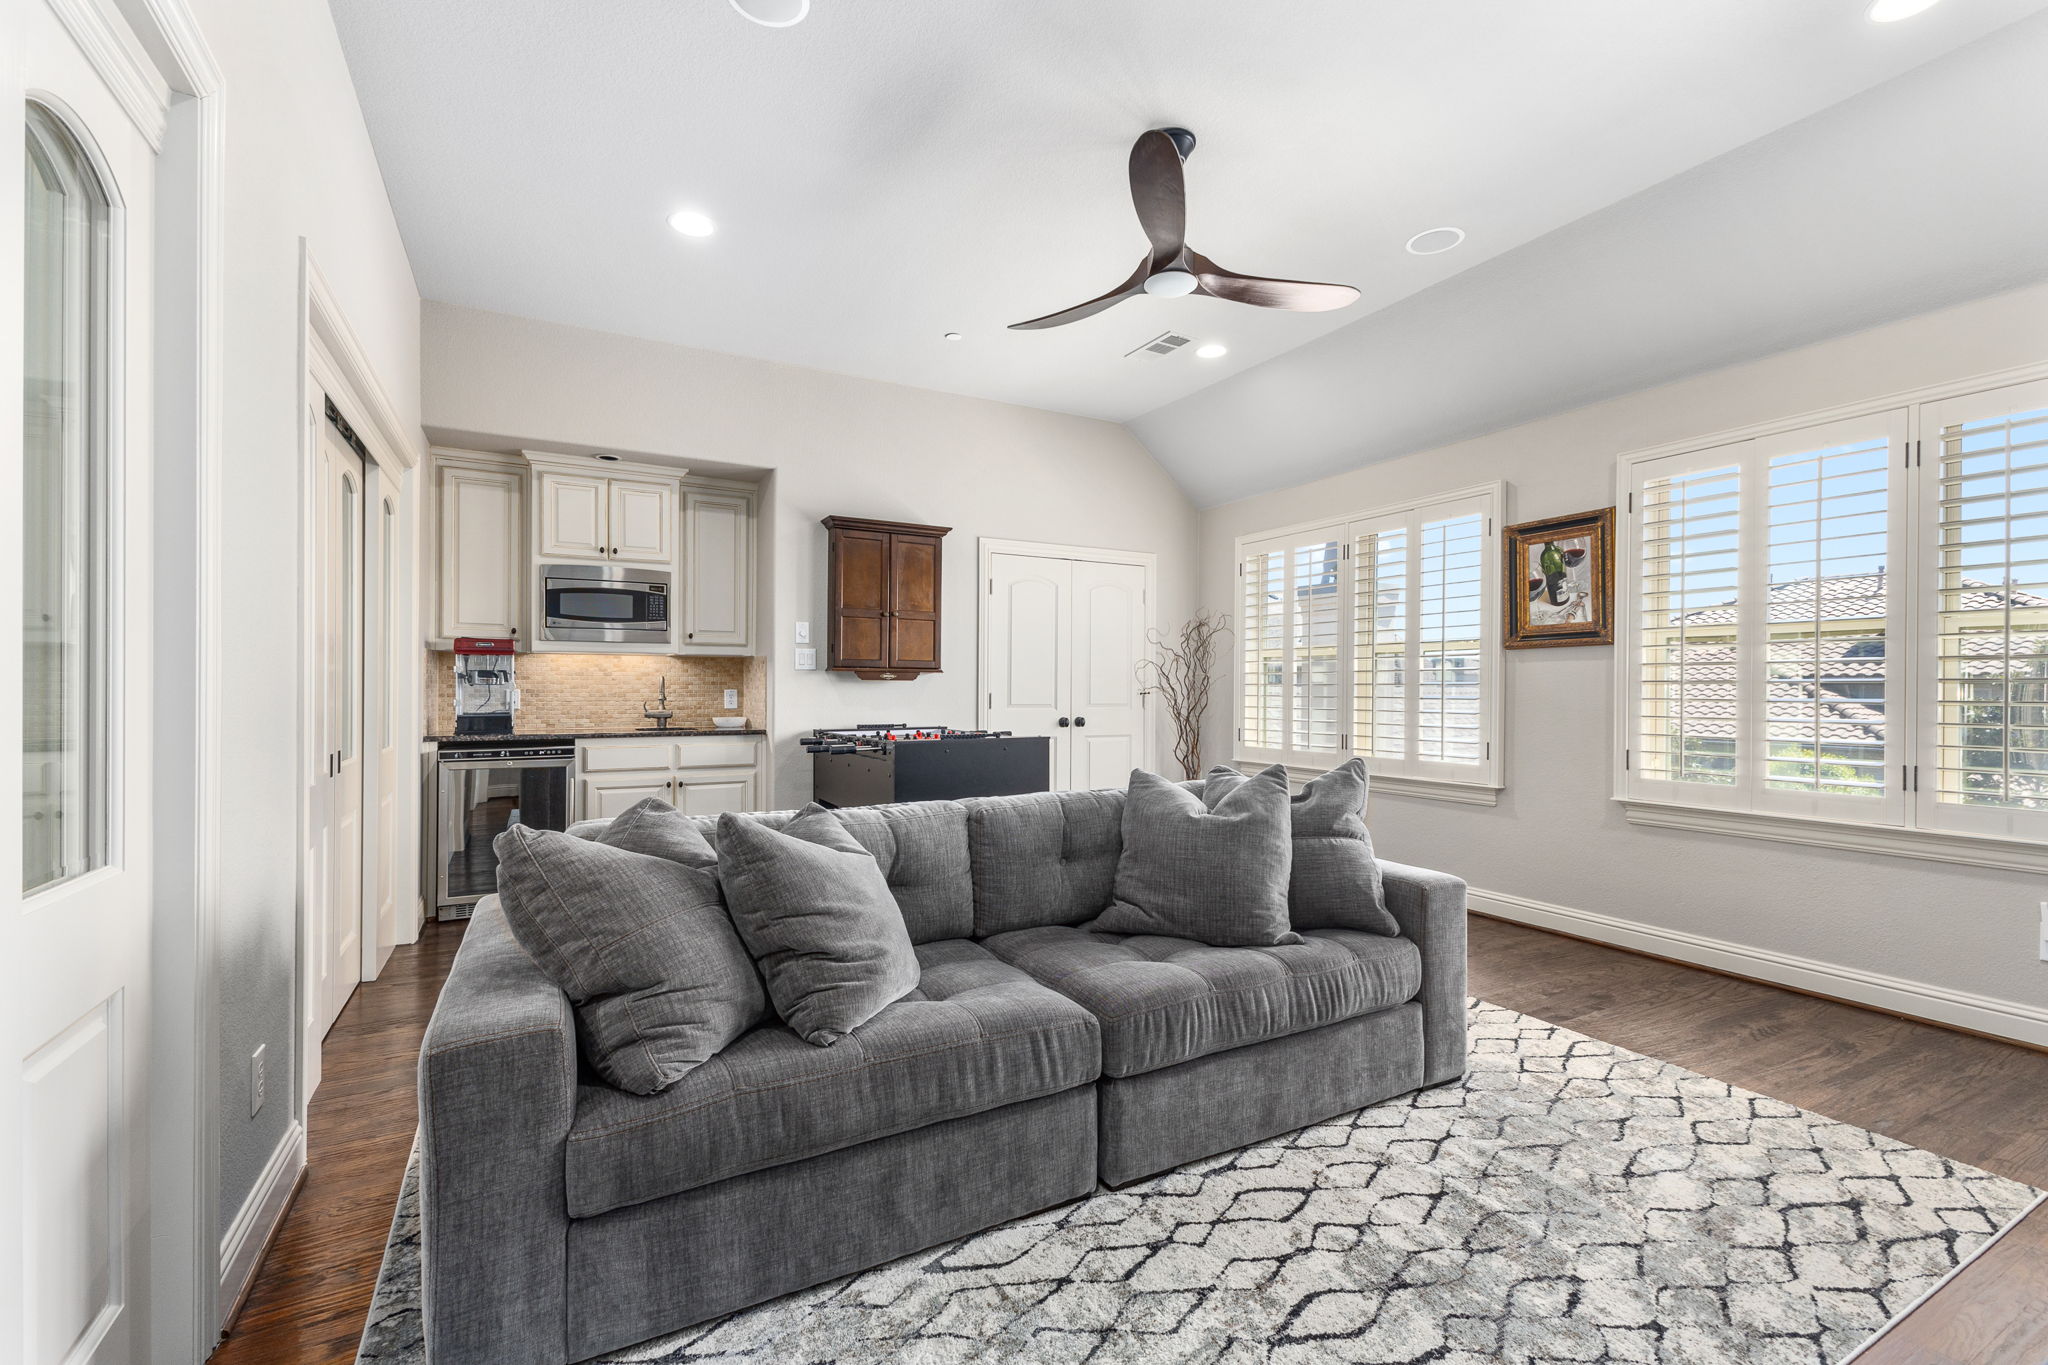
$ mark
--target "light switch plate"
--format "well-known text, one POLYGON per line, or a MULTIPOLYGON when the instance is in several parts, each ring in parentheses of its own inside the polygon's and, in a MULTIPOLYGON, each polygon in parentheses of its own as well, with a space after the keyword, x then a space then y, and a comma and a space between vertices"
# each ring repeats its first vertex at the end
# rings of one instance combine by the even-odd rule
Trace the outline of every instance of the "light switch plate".
POLYGON ((738 689, 728 688, 723 690, 723 710, 737 710, 739 702, 738 689))
POLYGON ((794 624, 795 643, 801 645, 810 643, 810 623, 806 621, 799 621, 794 624))
POLYGON ((794 651, 794 668, 798 670, 816 670, 816 650, 812 648, 799 648, 794 651))

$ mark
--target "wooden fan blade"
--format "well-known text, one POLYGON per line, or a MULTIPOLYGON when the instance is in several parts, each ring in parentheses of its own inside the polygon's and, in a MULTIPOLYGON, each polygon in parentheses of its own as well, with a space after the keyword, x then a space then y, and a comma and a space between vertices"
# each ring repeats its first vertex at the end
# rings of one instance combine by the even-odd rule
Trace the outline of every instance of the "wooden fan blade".
POLYGON ((1360 297, 1360 290, 1347 285, 1255 277, 1223 269, 1198 253, 1190 251, 1188 256, 1199 283, 1198 293, 1251 305, 1299 311, 1328 311, 1349 305, 1360 297))
POLYGON ((1074 322, 1104 311, 1115 304, 1143 292, 1143 282, 1152 271, 1152 263, 1149 257, 1140 263, 1136 271, 1122 284, 1110 292, 1081 304, 1043 317, 1010 325, 1009 330, 1035 330, 1059 326, 1074 322))
POLYGON ((1160 268, 1178 258, 1185 247, 1185 194, 1182 161, 1172 138, 1164 131, 1154 129, 1140 136, 1133 145, 1128 165, 1133 202, 1139 221, 1153 247, 1152 264, 1160 268))

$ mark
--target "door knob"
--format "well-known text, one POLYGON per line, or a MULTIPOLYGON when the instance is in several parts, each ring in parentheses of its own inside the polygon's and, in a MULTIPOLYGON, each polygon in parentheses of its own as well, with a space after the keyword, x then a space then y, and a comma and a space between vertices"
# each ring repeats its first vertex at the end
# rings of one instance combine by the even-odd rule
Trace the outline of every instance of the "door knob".
POLYGON ((1063 716, 1058 719, 1057 724, 1060 728, 1065 728, 1069 727, 1071 723, 1068 717, 1063 716))
POLYGON ((1086 722, 1084 717, 1079 717, 1075 717, 1073 722, 1076 727, 1085 727, 1086 722))

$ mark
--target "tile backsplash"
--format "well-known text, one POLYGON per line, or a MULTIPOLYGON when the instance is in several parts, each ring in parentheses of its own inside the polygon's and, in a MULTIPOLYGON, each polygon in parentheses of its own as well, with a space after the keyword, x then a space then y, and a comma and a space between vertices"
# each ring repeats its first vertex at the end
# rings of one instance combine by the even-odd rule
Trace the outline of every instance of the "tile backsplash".
MULTIPOLYGON (((668 679, 668 704, 678 726, 702 725, 711 716, 741 714, 757 726, 764 724, 764 677, 758 660, 751 658, 688 658, 648 655, 598 655, 523 653, 516 656, 517 679, 522 703, 513 723, 519 732, 631 729, 643 725, 642 703, 653 703, 662 677, 668 679), (740 691, 740 707, 724 708, 722 693, 727 687, 740 691)), ((454 654, 429 650, 426 662, 426 714, 429 733, 448 734, 454 727, 454 654)))

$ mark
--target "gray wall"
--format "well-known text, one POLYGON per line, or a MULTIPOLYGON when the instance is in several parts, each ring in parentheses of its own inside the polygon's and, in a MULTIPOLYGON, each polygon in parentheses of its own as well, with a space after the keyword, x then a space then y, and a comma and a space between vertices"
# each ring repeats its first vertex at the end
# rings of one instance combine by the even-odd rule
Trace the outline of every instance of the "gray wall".
POLYGON ((1117 424, 432 303, 424 308, 424 416, 431 432, 492 447, 620 451, 772 469, 771 514, 765 519, 773 578, 762 595, 765 643, 774 699, 771 740, 777 805, 799 804, 810 794, 810 765, 794 736, 815 727, 877 721, 968 726, 977 718, 977 539, 982 536, 1156 552, 1159 558, 1160 622, 1178 623, 1191 603, 1196 518, 1188 499, 1128 431, 1117 424), (815 647, 823 652, 826 534, 819 519, 836 514, 946 525, 943 672, 911 681, 882 682, 791 668, 791 623, 809 621, 815 647))
MULTIPOLYGON (((2048 1003, 2048 964, 2037 959, 2038 904, 2048 892, 2040 878, 1946 864, 1630 826, 1612 798, 1614 649, 1593 647, 1506 652, 1506 789, 1493 809, 1375 793, 1368 818, 1386 856, 1455 872, 1482 889, 1872 973, 2041 1008, 2048 1003)), ((1488 435, 1221 506, 1202 514, 1202 595, 1210 605, 1235 612, 1233 540, 1243 535, 1492 479, 1507 480, 1510 522, 1613 505, 1615 455, 1847 402, 2048 360, 2048 286, 2035 286, 1648 390, 1488 435)), ((1209 718, 1208 753, 1228 755, 1234 722, 1228 701, 1209 718)))

